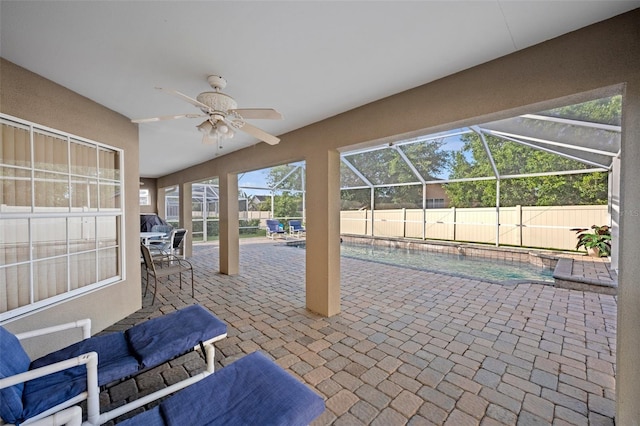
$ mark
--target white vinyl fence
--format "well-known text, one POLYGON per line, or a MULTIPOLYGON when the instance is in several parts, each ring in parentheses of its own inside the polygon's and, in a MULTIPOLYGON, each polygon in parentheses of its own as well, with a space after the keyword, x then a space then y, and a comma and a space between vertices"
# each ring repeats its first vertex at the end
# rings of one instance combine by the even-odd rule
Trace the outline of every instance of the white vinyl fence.
POLYGON ((606 205, 590 205, 588 206, 531 206, 501 207, 498 215, 495 207, 489 208, 410 209, 345 211, 341 211, 341 233, 346 234, 425 239, 437 239, 485 243, 516 246, 574 250, 577 236, 569 229, 578 227, 588 228, 592 225, 609 225, 609 217, 606 205))

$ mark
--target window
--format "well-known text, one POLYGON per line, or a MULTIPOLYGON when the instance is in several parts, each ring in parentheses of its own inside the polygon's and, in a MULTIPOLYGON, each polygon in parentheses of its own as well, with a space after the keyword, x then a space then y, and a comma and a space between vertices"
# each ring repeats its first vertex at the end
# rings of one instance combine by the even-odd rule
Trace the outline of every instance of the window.
POLYGON ((140 205, 143 206, 148 206, 152 203, 150 201, 149 190, 147 189, 140 189, 139 192, 140 205))
POLYGON ((0 320, 4 320, 121 280, 122 270, 121 224, 123 216, 122 151, 102 144, 0 114, 0 320))
POLYGON ((427 207, 428 209, 435 208, 444 208, 445 206, 445 200, 442 198, 438 198, 436 199, 427 199, 427 207))

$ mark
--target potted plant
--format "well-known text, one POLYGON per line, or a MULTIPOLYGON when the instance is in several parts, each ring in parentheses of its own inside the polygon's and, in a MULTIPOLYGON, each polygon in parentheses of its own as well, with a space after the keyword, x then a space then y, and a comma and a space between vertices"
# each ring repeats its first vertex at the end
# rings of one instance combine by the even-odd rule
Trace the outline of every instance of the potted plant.
POLYGON ((611 236, 610 227, 606 225, 601 226, 593 225, 589 228, 573 228, 570 230, 576 232, 578 241, 576 247, 576 251, 582 247, 587 250, 588 255, 595 257, 605 257, 610 255, 611 251, 611 236))

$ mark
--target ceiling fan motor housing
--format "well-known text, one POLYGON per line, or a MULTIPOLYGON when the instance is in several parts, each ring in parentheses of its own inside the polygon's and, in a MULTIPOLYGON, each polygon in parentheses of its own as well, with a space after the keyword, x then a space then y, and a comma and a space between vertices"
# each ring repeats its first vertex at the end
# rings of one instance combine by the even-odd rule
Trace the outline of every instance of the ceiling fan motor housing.
POLYGON ((213 111, 218 111, 226 113, 230 110, 237 108, 237 103, 234 99, 227 95, 219 92, 203 92, 198 95, 196 99, 203 104, 208 106, 209 110, 207 111, 203 109, 203 112, 207 113, 211 113, 213 111))

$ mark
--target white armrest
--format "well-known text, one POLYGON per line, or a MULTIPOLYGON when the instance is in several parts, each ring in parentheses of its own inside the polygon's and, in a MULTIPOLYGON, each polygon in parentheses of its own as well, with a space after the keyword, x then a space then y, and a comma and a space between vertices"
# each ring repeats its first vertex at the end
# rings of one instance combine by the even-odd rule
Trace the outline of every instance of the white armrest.
POLYGON ((31 426, 81 426, 82 422, 82 409, 78 406, 73 406, 47 417, 28 423, 31 426))
POLYGON ((16 334, 15 335, 19 340, 23 340, 29 338, 35 337, 76 328, 83 328, 83 340, 91 337, 91 319, 83 319, 77 321, 44 328, 16 334))
POLYGON ((77 403, 87 398, 88 422, 96 425, 99 417, 99 398, 98 375, 98 354, 95 352, 90 352, 70 359, 58 362, 1 379, 0 380, 0 389, 6 388, 21 383, 74 367, 86 364, 87 372, 87 391, 46 411, 23 423, 27 424, 51 415, 61 410, 77 403))

